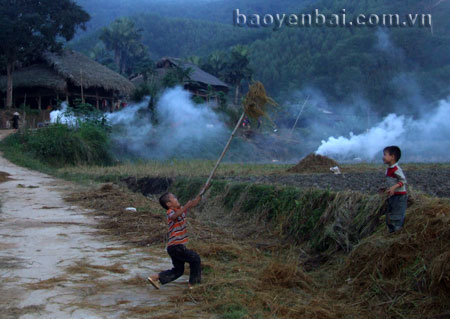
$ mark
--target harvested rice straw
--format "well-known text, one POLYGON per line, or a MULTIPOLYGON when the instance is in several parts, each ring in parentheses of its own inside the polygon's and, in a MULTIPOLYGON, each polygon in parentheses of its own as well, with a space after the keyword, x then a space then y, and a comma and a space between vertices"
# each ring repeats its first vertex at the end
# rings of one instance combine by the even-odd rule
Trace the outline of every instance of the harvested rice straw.
POLYGON ((222 153, 210 174, 207 181, 201 191, 199 195, 202 196, 206 190, 207 187, 211 181, 217 169, 224 157, 229 148, 229 147, 234 136, 242 122, 246 114, 251 117, 257 119, 263 116, 265 116, 274 124, 272 120, 267 115, 265 107, 269 104, 274 106, 278 105, 273 99, 267 96, 265 88, 261 82, 258 81, 249 86, 249 90, 244 99, 243 102, 244 111, 238 121, 222 153))

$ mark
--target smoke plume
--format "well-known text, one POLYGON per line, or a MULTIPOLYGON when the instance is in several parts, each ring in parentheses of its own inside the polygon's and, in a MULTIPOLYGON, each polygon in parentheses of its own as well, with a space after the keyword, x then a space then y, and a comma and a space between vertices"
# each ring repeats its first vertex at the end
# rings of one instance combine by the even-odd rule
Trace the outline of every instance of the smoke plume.
POLYGON ((151 112, 148 111, 148 99, 138 104, 129 106, 120 111, 108 115, 108 120, 114 129, 112 139, 118 147, 119 152, 125 154, 129 153, 142 158, 153 159, 186 158, 196 157, 201 158, 215 158, 223 145, 223 141, 228 134, 228 130, 217 114, 207 104, 197 105, 192 102, 189 92, 185 91, 179 86, 165 91, 159 100, 156 109, 157 124, 152 124, 151 112))
POLYGON ((339 159, 350 159, 359 158, 369 161, 375 160, 377 156, 381 157, 381 152, 385 146, 396 145, 402 149, 404 161, 450 161, 450 150, 450 99, 440 101, 436 107, 416 119, 409 117, 390 114, 372 128, 361 134, 357 135, 350 133, 348 137, 343 136, 335 137, 329 137, 328 140, 324 140, 316 151, 317 154, 329 156, 339 159))
POLYGON ((77 123, 78 119, 74 115, 69 112, 68 111, 68 106, 67 102, 62 102, 60 110, 55 110, 50 113, 50 123, 56 124, 55 123, 65 124, 69 126, 75 127, 77 123))

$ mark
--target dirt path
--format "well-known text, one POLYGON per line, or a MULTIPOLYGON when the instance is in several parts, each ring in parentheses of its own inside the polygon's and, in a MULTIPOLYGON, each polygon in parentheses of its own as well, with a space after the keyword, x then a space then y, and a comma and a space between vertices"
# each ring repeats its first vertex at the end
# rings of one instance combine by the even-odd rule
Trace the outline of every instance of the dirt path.
MULTIPOLYGON (((99 235, 95 228, 96 221, 81 208, 67 204, 63 199, 65 193, 75 186, 41 173, 32 171, 19 167, 0 157, 0 171, 8 173, 10 179, 0 184, 0 317, 4 319, 15 318, 78 318, 82 319, 107 318, 147 318, 158 314, 153 308, 157 305, 166 304, 171 296, 179 294, 180 290, 185 288, 186 277, 158 291, 145 284, 142 278, 151 273, 171 266, 170 261, 161 250, 152 252, 148 249, 127 246, 99 235)), ((8 132, 2 131, 0 139, 8 132)))

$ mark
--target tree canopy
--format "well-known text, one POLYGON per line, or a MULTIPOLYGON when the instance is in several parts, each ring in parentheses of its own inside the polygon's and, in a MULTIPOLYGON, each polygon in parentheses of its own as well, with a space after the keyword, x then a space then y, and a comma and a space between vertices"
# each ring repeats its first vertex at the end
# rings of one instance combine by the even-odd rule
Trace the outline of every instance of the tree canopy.
POLYGON ((91 16, 72 0, 0 0, 0 37, 0 55, 5 63, 6 69, 8 75, 7 106, 11 106, 12 100, 12 72, 16 63, 25 63, 46 51, 55 51, 61 49, 62 45, 62 39, 68 41, 72 39, 78 27, 84 28, 85 24, 91 16))

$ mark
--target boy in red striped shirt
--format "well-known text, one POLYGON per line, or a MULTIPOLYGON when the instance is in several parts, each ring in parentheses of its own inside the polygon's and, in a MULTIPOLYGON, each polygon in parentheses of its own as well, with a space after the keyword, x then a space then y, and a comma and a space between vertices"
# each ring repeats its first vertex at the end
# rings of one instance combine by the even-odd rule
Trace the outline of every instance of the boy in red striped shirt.
POLYGON ((403 227, 407 203, 406 178, 402 170, 398 164, 398 162, 401 156, 401 151, 399 147, 395 146, 387 146, 383 152, 383 162, 389 166, 386 171, 386 179, 388 187, 384 190, 388 195, 388 210, 386 214, 386 223, 390 233, 398 231, 403 227))
POLYGON ((190 208, 197 206, 201 199, 201 195, 190 201, 186 205, 182 207, 175 196, 171 193, 164 193, 159 200, 161 206, 167 210, 168 236, 167 251, 171 258, 174 268, 164 271, 147 278, 147 279, 155 288, 159 289, 161 284, 166 284, 182 276, 184 272, 184 266, 186 262, 190 264, 190 269, 189 288, 201 281, 201 261, 199 256, 195 251, 187 249, 185 245, 188 241, 186 225, 186 215, 190 208))

